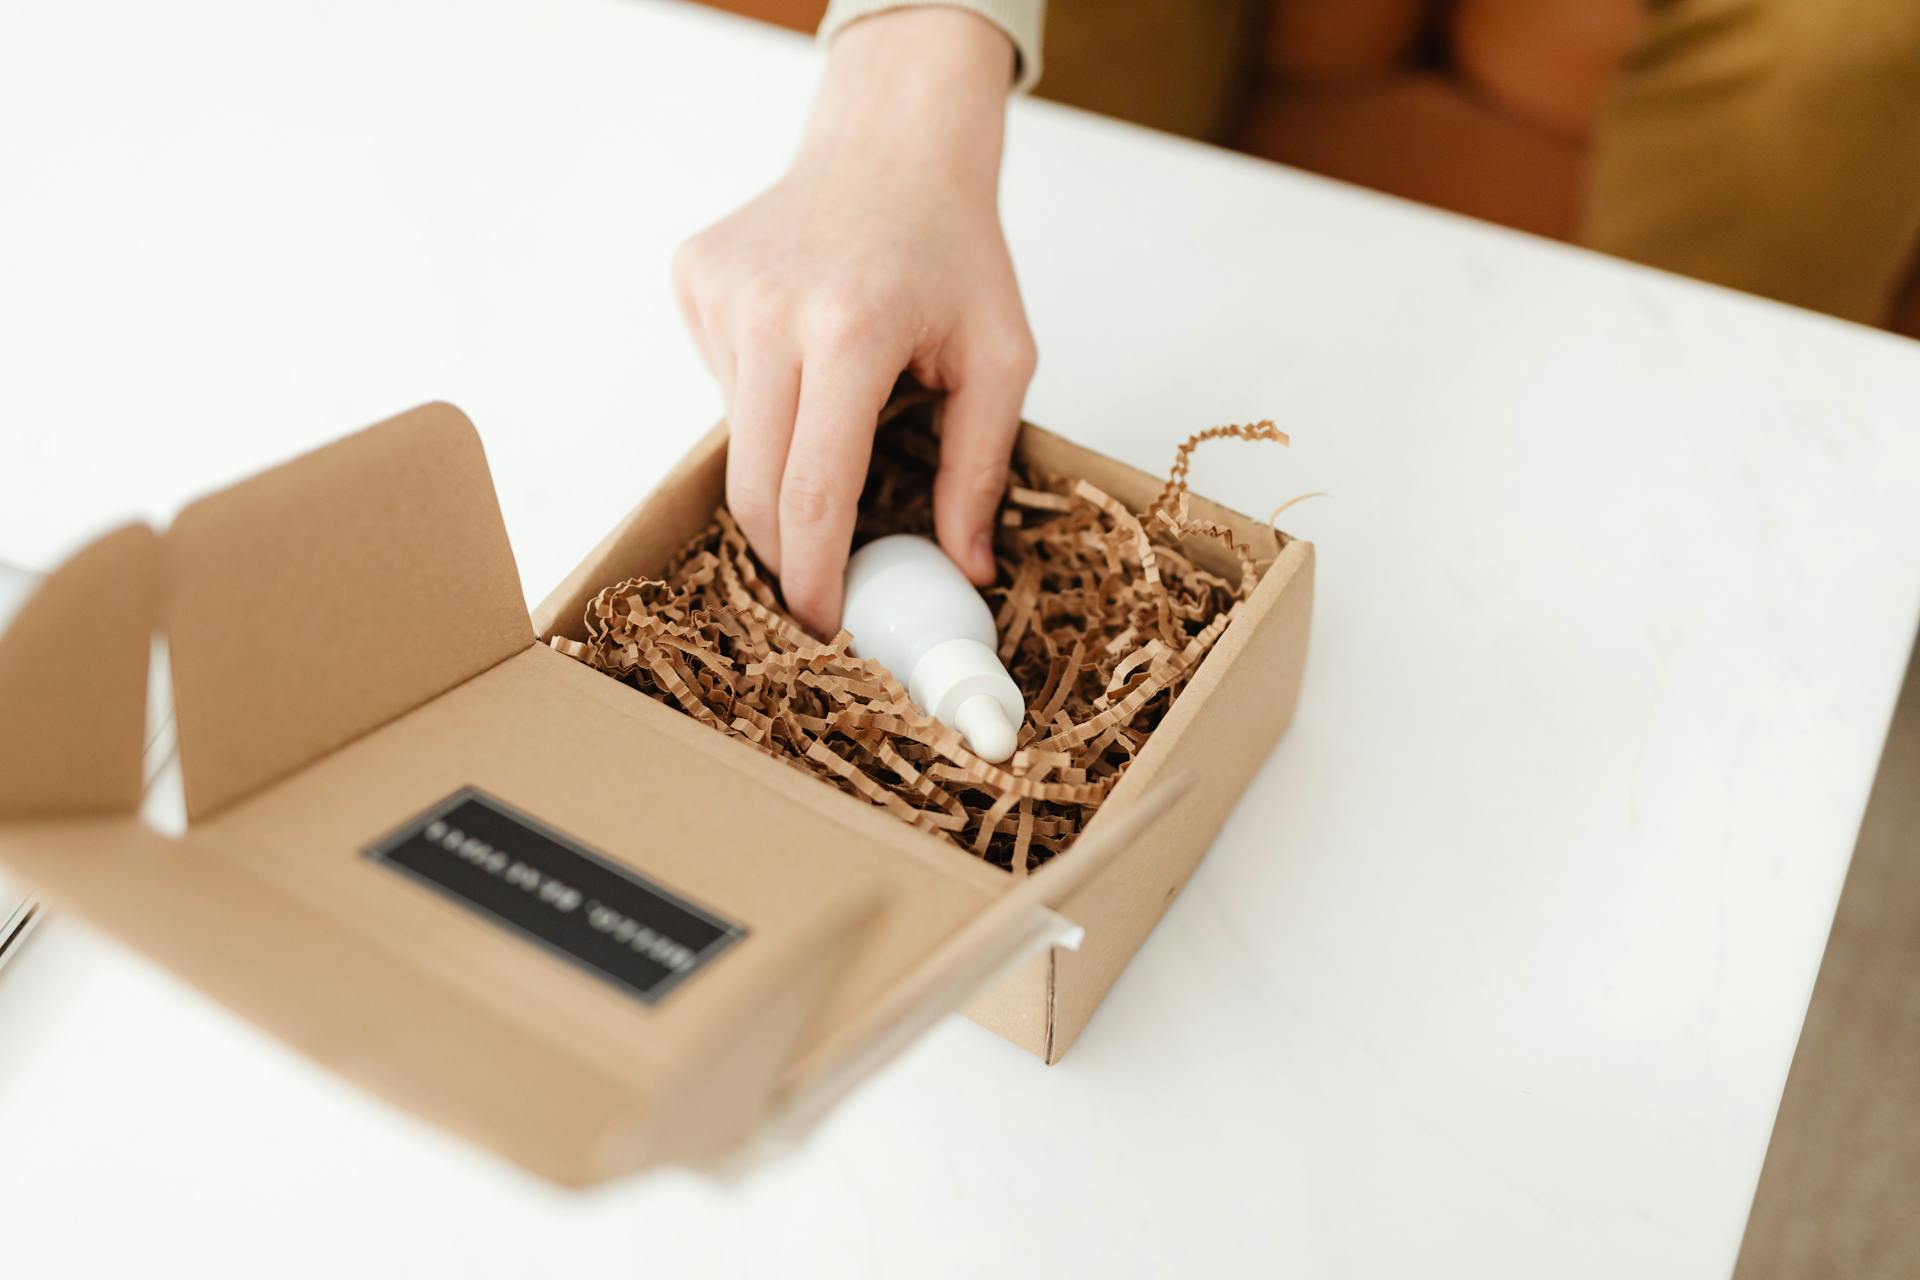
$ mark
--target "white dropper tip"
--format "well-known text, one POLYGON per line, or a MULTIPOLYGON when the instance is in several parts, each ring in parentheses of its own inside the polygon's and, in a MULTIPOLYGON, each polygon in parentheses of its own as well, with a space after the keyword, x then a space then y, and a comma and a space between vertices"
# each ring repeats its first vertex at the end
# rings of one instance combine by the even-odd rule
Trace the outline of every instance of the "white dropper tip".
POLYGON ((1016 726, 1009 723, 1006 713, 997 698, 990 694, 982 693, 966 698, 955 711, 954 724, 963 736, 969 748, 986 761, 997 764, 1012 756, 1016 743, 1016 726))

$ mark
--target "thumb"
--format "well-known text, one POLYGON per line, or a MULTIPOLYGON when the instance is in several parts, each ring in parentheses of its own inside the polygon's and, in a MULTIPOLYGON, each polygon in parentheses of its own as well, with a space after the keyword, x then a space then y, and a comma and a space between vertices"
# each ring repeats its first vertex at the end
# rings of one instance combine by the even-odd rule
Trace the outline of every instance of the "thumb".
POLYGON ((935 524, 938 541, 949 557, 979 586, 991 582, 996 571, 991 539, 998 509, 1005 492, 1010 458, 1018 434, 1021 406, 1035 367, 1032 341, 1022 331, 1021 340, 996 358, 975 361, 963 371, 947 400, 942 421, 939 468, 934 487, 935 524))

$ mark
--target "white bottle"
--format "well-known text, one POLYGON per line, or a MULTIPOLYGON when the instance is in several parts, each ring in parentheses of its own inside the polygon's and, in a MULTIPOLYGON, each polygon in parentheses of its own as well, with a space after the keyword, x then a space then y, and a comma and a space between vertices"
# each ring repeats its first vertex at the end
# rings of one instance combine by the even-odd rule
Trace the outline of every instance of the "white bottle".
POLYGON ((1026 710, 1022 694, 997 657, 997 635, 991 610, 977 590, 933 541, 914 535, 889 535, 867 544, 851 556, 846 573, 843 625, 851 634, 855 656, 877 660, 902 681, 915 705, 961 733, 970 749, 987 761, 1000 763, 1012 755, 1026 710))

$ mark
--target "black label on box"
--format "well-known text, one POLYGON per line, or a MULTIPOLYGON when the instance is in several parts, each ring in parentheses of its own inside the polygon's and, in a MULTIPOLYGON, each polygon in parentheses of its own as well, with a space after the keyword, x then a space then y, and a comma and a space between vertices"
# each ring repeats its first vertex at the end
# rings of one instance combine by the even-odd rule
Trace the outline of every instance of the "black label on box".
POLYGON ((613 862, 593 850, 474 789, 466 787, 364 851, 367 857, 399 870, 650 1003, 656 1002, 748 932, 613 862))

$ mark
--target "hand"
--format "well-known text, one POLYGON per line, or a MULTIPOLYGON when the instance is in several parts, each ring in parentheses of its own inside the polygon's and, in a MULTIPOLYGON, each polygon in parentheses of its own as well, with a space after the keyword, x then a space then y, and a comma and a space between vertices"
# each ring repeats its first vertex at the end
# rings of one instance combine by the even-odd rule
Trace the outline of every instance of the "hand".
POLYGON ((815 113, 793 166, 769 191, 684 244, 673 263, 676 292, 693 337, 724 393, 731 430, 726 482, 727 505, 763 562, 780 578, 785 601, 797 620, 821 637, 839 626, 844 572, 879 411, 902 370, 948 393, 934 501, 939 544, 976 584, 993 579, 992 528, 1036 355, 997 213, 997 188, 1005 104, 1014 71, 1012 44, 998 28, 965 10, 924 8, 890 11, 852 23, 835 38, 815 113))

